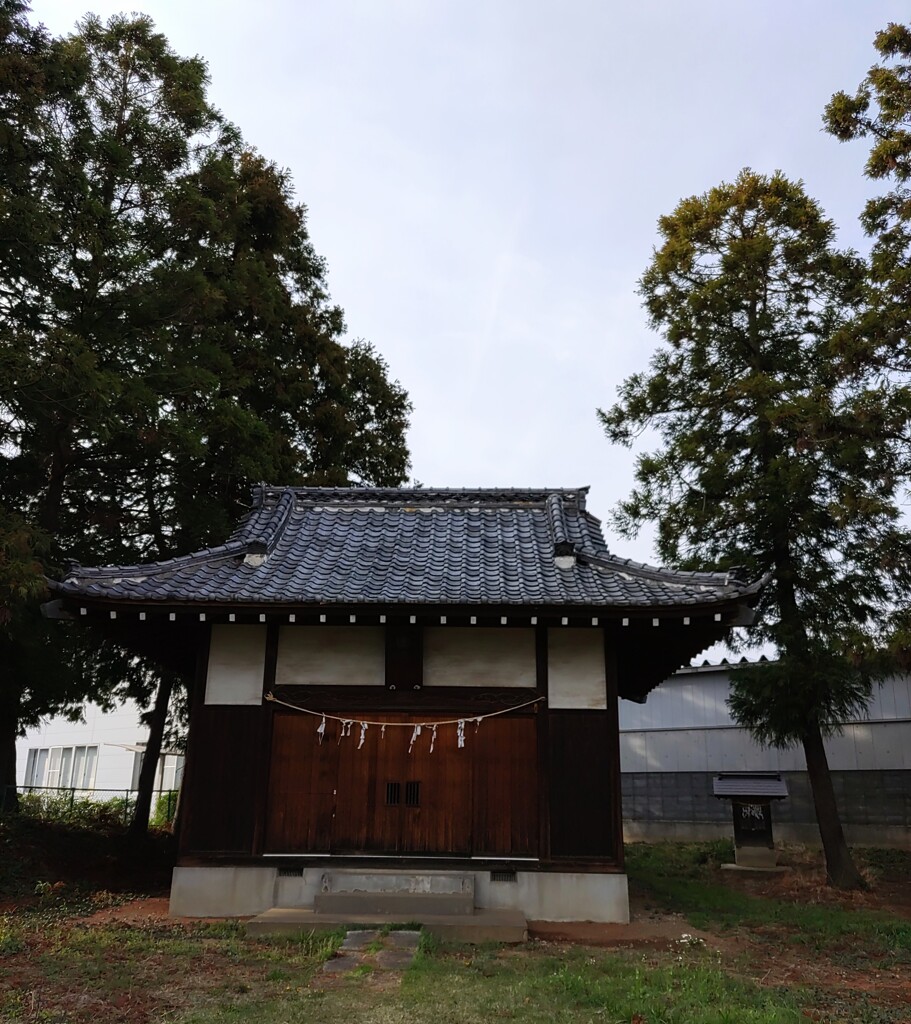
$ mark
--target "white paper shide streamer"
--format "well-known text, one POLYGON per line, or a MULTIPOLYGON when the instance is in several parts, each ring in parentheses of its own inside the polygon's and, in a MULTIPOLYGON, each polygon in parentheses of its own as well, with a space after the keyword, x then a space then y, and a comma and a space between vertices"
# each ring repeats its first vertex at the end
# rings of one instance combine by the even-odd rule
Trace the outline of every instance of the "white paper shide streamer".
POLYGON ((537 704, 545 698, 536 698, 518 705, 471 718, 450 719, 441 721, 416 723, 412 722, 378 721, 348 719, 301 707, 278 699, 271 692, 265 695, 265 700, 320 718, 316 731, 319 744, 326 738, 327 720, 339 722, 338 744, 343 738, 351 737, 354 725, 358 725, 359 729, 357 747, 358 751, 365 745, 367 730, 371 724, 379 727, 381 740, 385 739, 386 727, 406 727, 412 730, 408 750, 410 755, 416 743, 422 735, 425 729, 430 733, 429 753, 434 753, 439 726, 456 725, 457 749, 463 749, 466 745, 465 729, 468 722, 475 722, 475 733, 484 719, 498 716, 523 709, 537 704))
POLYGON ((408 753, 410 754, 414 745, 416 741, 420 736, 422 732, 422 725, 417 723, 414 727, 408 749, 408 753))

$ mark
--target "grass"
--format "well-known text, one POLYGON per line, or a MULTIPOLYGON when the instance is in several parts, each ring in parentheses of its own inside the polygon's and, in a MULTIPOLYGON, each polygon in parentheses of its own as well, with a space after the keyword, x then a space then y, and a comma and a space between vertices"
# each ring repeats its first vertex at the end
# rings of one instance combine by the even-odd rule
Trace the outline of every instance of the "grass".
MULTIPOLYGON (((722 844, 636 844, 627 849, 626 865, 630 880, 651 894, 665 908, 683 914, 695 928, 713 927, 754 929, 771 926, 791 931, 790 940, 822 950, 849 940, 862 943, 864 951, 891 955, 911 962, 911 921, 885 912, 828 905, 795 903, 757 896, 722 885, 713 876, 717 865, 732 858, 722 844)), ((881 851, 892 856, 879 858, 895 865, 903 864, 902 851, 881 851)))
POLYGON ((608 951, 571 947, 558 951, 536 943, 520 949, 445 945, 423 934, 413 964, 401 979, 365 964, 327 988, 313 983, 320 965, 339 948, 343 933, 247 939, 240 924, 232 922, 186 926, 165 921, 141 927, 115 923, 100 925, 71 916, 75 905, 60 899, 3 918, 0 922, 0 1021, 27 1024, 88 1024, 95 1021, 167 1020, 173 1024, 299 1024, 306 1022, 384 1024, 405 1020, 421 1024, 458 1024, 505 1019, 534 1024, 593 1021, 644 1024, 791 1024, 800 1020, 800 1003, 793 993, 773 991, 731 977, 704 947, 687 948, 662 958, 630 951, 608 951))
MULTIPOLYGON (((154 918, 139 926, 110 919, 87 921, 84 915, 125 900, 125 895, 44 884, 30 906, 0 918, 0 1023, 5 1024, 158 1024, 351 1024, 476 1024, 501 1021, 532 1024, 794 1024, 810 1019, 825 1024, 908 1024, 907 1002, 899 995, 854 991, 850 979, 864 979, 867 964, 847 964, 848 951, 871 958, 869 972, 911 990, 911 921, 868 909, 771 899, 739 887, 717 868, 731 853, 723 844, 631 848, 627 864, 633 887, 729 943, 669 941, 647 948, 603 949, 543 942, 515 948, 451 946, 422 933, 415 959, 405 972, 387 972, 368 962, 343 976, 320 975, 320 965, 337 951, 344 933, 247 938, 240 922, 187 925, 154 918)), ((895 878, 908 877, 910 860, 886 852, 870 856, 867 868, 895 878)))
POLYGON ((622 1022, 641 1024, 797 1024, 803 1020, 799 1001, 791 993, 769 991, 731 978, 707 956, 703 962, 688 960, 657 967, 639 954, 572 949, 558 956, 533 947, 506 956, 500 949, 435 948, 432 952, 424 949, 399 985, 380 986, 381 972, 357 968, 343 982, 326 990, 290 986, 283 993, 246 1001, 218 1002, 173 1019, 180 1024, 227 1024, 238 1020, 263 1024, 351 1024, 390 1024, 407 1020, 416 1024, 473 1024, 501 1020, 541 1024, 572 1024, 622 1022))
POLYGON ((658 1021, 674 1024, 728 1024, 737 1021, 771 1024, 800 1021, 799 1003, 789 994, 759 990, 756 986, 731 979, 710 956, 697 953, 657 965, 650 956, 634 952, 611 952, 572 948, 557 955, 538 949, 502 959, 494 950, 475 955, 441 951, 422 960, 407 978, 400 998, 408 1020, 430 1021, 432 1016, 424 1007, 436 999, 440 1022, 510 1018, 527 1022, 624 1021, 658 1021))

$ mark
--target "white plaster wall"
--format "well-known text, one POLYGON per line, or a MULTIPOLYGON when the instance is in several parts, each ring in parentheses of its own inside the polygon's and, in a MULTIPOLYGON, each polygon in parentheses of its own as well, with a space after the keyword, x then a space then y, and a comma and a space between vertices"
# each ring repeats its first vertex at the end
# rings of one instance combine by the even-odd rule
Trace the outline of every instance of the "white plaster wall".
POLYGON ((214 624, 211 629, 205 698, 206 705, 257 705, 262 703, 265 658, 266 626, 256 625, 214 624))
POLYGON ((490 686, 535 688, 536 682, 535 631, 530 628, 464 627, 429 627, 423 633, 424 661, 423 681, 425 686, 490 686))
POLYGON ((605 709, 607 696, 604 638, 600 630, 563 627, 548 630, 548 706, 557 709, 605 709))
POLYGON ((385 635, 382 627, 337 626, 285 626, 280 629, 276 673, 276 685, 385 685, 385 635))

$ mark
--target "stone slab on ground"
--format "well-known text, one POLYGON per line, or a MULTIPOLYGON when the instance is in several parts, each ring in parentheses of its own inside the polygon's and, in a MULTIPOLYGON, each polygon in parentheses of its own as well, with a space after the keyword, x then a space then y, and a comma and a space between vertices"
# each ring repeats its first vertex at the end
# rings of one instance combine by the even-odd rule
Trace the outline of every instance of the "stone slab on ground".
POLYGON ((378 940, 380 936, 379 930, 352 930, 347 932, 345 939, 340 948, 343 950, 361 950, 378 940))
MULTIPOLYGON (((527 940, 527 924, 525 916, 521 912, 508 910, 478 910, 474 915, 423 915, 415 921, 436 938, 471 943, 495 942, 520 943, 527 940)), ((259 935, 283 933, 334 931, 343 928, 350 930, 372 928, 378 929, 401 921, 384 915, 360 915, 318 914, 308 908, 294 907, 290 908, 272 908, 249 920, 246 925, 247 935, 259 935)))
POLYGON ((385 933, 378 930, 352 929, 348 931, 337 955, 322 964, 321 973, 328 975, 344 975, 360 967, 385 971, 404 971, 411 965, 416 954, 420 938, 420 931, 397 931, 385 933))
POLYGON ((375 954, 375 962, 377 967, 386 970, 403 970, 410 966, 414 959, 416 951, 415 949, 409 949, 402 948, 398 949, 382 949, 375 954))
POLYGON ((788 872, 790 868, 782 865, 766 866, 737 863, 724 863, 720 865, 722 870, 736 872, 740 872, 750 874, 778 874, 788 872))
POLYGON ((349 972, 360 966, 363 961, 359 955, 353 954, 348 954, 334 957, 324 962, 321 969, 323 973, 330 974, 344 974, 349 972))

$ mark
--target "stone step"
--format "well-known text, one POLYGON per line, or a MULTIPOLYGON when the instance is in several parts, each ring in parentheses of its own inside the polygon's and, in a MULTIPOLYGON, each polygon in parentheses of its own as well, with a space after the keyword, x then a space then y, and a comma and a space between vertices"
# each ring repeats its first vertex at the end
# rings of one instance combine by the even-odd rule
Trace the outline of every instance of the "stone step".
MULTIPOLYGON (((409 916, 409 922, 419 923, 427 932, 440 939, 470 943, 496 942, 507 943, 520 943, 527 940, 527 924, 525 916, 520 911, 504 910, 476 910, 473 915, 456 914, 446 915, 423 914, 409 916)), ((247 933, 252 936, 281 933, 322 932, 356 928, 381 928, 388 925, 402 923, 402 919, 390 915, 372 914, 320 914, 306 908, 273 908, 249 920, 246 925, 247 933)))
POLYGON ((341 891, 317 893, 314 898, 313 908, 316 913, 356 915, 361 914, 381 914, 394 916, 396 920, 407 920, 414 915, 426 914, 435 915, 470 915, 474 913, 474 893, 387 891, 341 891))
POLYGON ((318 888, 322 894, 359 894, 363 893, 456 895, 474 901, 474 875, 470 873, 431 870, 407 871, 391 869, 366 870, 341 868, 324 871, 318 888))

